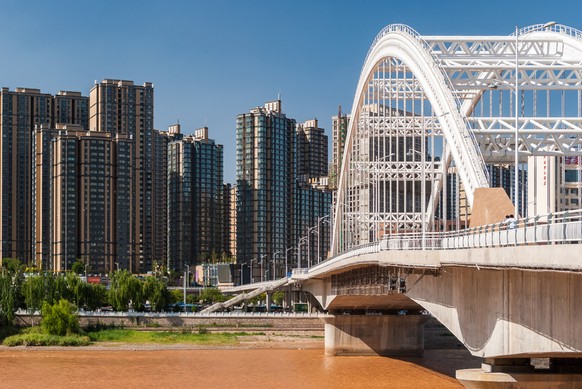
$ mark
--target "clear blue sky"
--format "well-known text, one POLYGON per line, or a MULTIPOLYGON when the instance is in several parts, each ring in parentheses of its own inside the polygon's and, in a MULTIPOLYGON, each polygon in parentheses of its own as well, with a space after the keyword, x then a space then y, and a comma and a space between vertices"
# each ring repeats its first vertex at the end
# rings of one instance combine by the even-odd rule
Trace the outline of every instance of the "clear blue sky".
POLYGON ((212 138, 225 146, 225 181, 233 182, 235 178, 235 116, 282 94, 284 113, 300 122, 317 117, 330 136, 330 117, 336 113, 339 103, 349 112, 364 57, 373 38, 388 23, 406 23, 423 35, 469 35, 510 34, 514 28, 553 20, 582 30, 582 1, 466 1, 319 1, 315 0, 271 1, 248 0, 164 1, 114 1, 102 0, 36 1, 11 0, 0 3, 0 86, 39 88, 48 94, 63 90, 79 91, 87 96, 94 81, 109 78, 132 80, 139 84, 149 80, 155 85, 155 128, 163 129, 179 120, 185 134, 206 124, 212 138))

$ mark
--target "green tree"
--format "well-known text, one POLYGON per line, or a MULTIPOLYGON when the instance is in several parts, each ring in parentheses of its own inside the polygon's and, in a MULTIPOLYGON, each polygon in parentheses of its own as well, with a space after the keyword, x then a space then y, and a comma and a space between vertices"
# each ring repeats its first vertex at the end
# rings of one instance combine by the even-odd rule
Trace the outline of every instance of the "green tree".
POLYGON ((73 263, 73 264, 71 268, 73 273, 78 274, 84 274, 85 268, 85 264, 82 260, 78 259, 73 263))
POLYGON ((44 332, 51 335, 57 335, 61 336, 74 334, 80 332, 79 321, 77 316, 75 315, 76 307, 68 301, 64 299, 60 299, 58 303, 52 305, 46 302, 43 304, 41 312, 42 318, 41 327, 44 332))
POLYGON ((95 310, 103 306, 107 303, 108 299, 107 291, 105 286, 100 284, 91 284, 89 283, 85 286, 90 290, 87 294, 87 299, 85 302, 86 308, 89 310, 95 310))
POLYGON ((199 298, 205 303, 208 304, 219 302, 223 302, 229 299, 217 288, 211 287, 213 288, 204 288, 200 294, 199 298))
POLYGON ((11 325, 14 319, 19 302, 18 298, 20 291, 20 274, 18 268, 15 273, 11 273, 4 269, 0 275, 0 323, 11 325))
POLYGON ((178 302, 183 301, 183 290, 174 289, 170 291, 169 296, 170 300, 169 301, 170 304, 174 304, 178 302))
POLYGON ((115 311, 127 311, 129 307, 130 301, 134 310, 142 310, 145 302, 142 285, 142 282, 125 270, 115 272, 112 276, 109 293, 109 302, 115 311))
POLYGON ((21 292, 24 298, 24 302, 28 311, 31 313, 41 308, 44 301, 46 301, 46 293, 45 286, 47 277, 52 277, 52 275, 32 275, 27 278, 23 283, 21 292))
POLYGON ((277 305, 282 305, 282 303, 285 297, 285 292, 281 291, 277 291, 273 293, 272 298, 273 303, 277 305))
POLYGON ((23 272, 25 267, 19 259, 13 258, 3 258, 2 261, 2 269, 6 269, 6 271, 12 274, 17 274, 15 273, 23 272))
POLYGON ((143 284, 143 292, 144 298, 150 302, 153 311, 159 311, 163 310, 170 300, 170 296, 166 284, 162 280, 155 277, 146 277, 145 281, 143 284))
POLYGON ((256 305, 260 303, 261 301, 265 301, 266 299, 266 294, 264 293, 262 293, 249 300, 249 304, 256 305))

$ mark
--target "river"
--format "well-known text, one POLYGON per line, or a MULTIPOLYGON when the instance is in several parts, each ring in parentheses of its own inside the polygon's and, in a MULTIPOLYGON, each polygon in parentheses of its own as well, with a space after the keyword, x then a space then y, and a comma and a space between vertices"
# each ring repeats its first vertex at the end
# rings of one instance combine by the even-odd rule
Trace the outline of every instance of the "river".
POLYGON ((321 349, 245 349, 175 350, 86 350, 78 348, 67 350, 18 349, 0 348, 0 388, 7 388, 180 388, 292 388, 299 389, 318 388, 463 388, 453 377, 455 368, 463 368, 467 361, 467 350, 426 350, 424 358, 409 358, 401 359, 381 357, 326 357, 321 349))

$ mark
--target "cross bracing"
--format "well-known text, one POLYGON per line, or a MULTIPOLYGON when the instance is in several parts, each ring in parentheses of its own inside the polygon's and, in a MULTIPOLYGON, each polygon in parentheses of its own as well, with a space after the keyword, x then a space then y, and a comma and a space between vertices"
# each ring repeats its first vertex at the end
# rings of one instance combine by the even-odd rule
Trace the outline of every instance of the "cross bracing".
MULTIPOLYGON (((462 208, 471 209, 475 189, 489 186, 488 164, 512 165, 515 157, 519 159, 521 173, 527 170, 528 156, 579 156, 582 146, 582 33, 567 26, 531 26, 519 31, 518 36, 424 37, 406 25, 389 25, 378 34, 368 52, 355 95, 340 176, 334 221, 333 252, 344 251, 355 245, 376 241, 393 232, 418 231, 434 228, 436 220, 446 221, 459 216, 462 208), (515 128, 516 111, 519 117, 515 128)), ((519 193, 512 193, 512 199, 518 202, 519 193)))

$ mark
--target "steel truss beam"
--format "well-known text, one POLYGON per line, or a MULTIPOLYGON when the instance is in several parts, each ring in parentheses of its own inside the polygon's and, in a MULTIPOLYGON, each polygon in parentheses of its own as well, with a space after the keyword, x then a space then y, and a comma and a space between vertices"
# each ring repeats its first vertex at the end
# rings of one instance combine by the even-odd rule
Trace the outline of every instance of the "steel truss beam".
POLYGON ((336 253, 381 237, 380 231, 423 230, 434 223, 437 207, 447 208, 446 192, 449 168, 454 165, 457 185, 462 184, 468 205, 472 205, 474 189, 488 185, 483 162, 511 164, 517 147, 521 164, 533 155, 580 156, 582 147, 582 32, 560 25, 545 30, 540 24, 520 31, 517 40, 515 36, 443 37, 422 37, 406 25, 389 25, 378 34, 368 53, 356 91, 339 181, 332 252, 336 253), (517 132, 515 126, 515 115, 519 116, 517 132))

